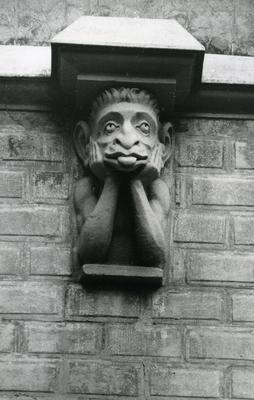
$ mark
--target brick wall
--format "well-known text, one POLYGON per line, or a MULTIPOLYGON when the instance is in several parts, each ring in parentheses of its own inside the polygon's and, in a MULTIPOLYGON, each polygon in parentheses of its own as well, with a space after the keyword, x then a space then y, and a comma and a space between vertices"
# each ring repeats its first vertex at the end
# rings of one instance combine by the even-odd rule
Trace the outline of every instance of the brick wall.
POLYGON ((44 113, 0 111, 0 391, 0 400, 41 400, 166 399, 254 399, 254 250, 254 173, 254 121, 193 119, 178 121, 176 127, 175 193, 172 200, 171 233, 168 239, 171 254, 164 287, 152 293, 143 291, 137 292, 83 289, 71 276, 71 249, 75 231, 71 196, 74 179, 78 173, 76 159, 71 149, 70 136, 62 124, 61 117, 44 113))

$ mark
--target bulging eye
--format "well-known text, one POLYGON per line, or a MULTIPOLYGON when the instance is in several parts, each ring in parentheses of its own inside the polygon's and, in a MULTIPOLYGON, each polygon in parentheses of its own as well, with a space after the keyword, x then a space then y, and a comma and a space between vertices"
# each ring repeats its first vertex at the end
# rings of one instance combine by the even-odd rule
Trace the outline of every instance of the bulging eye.
POLYGON ((137 126, 140 131, 142 131, 143 134, 148 135, 150 134, 150 125, 145 121, 144 121, 137 126))
POLYGON ((109 123, 108 121, 104 127, 104 133, 109 134, 113 133, 115 130, 119 128, 119 125, 112 121, 109 121, 109 123))

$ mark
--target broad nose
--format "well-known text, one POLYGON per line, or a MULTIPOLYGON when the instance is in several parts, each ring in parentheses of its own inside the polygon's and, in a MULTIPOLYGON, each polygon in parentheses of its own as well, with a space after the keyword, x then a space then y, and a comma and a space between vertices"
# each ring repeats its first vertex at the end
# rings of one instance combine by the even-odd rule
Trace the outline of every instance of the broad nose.
POLYGON ((121 131, 115 139, 115 143, 120 145, 126 149, 130 149, 134 146, 139 144, 139 138, 137 132, 136 133, 134 126, 133 128, 131 124, 124 124, 121 131))

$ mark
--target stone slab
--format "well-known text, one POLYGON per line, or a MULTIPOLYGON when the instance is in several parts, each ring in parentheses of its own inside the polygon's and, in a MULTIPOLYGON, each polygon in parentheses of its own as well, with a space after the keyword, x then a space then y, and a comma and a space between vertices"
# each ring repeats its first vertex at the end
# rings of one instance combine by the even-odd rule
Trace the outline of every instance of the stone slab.
POLYGON ((107 17, 83 16, 54 37, 52 41, 53 44, 94 45, 120 47, 126 47, 164 49, 172 49, 204 51, 204 47, 176 21, 172 19, 156 19, 107 17))
POLYGON ((159 268, 153 267, 149 267, 118 265, 94 264, 85 264, 82 269, 83 273, 81 279, 82 283, 86 284, 93 283, 117 283, 127 285, 137 286, 142 285, 143 287, 150 286, 155 286, 157 287, 162 285, 163 274, 163 270, 159 268))
POLYGON ((51 51, 50 47, 32 46, 22 46, 0 45, 0 77, 50 77, 51 69, 51 51))
POLYGON ((234 84, 243 85, 254 85, 254 57, 234 56, 224 55, 210 54, 206 54, 204 59, 202 79, 202 83, 234 84))

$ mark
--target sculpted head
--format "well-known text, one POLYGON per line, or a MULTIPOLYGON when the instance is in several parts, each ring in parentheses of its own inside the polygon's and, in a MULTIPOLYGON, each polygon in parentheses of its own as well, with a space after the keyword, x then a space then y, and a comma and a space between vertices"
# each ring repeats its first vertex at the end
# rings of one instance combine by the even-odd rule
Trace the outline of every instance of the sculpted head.
POLYGON ((171 153, 171 140, 170 135, 172 128, 170 123, 161 124, 159 120, 159 109, 156 101, 148 92, 133 88, 123 88, 117 89, 113 88, 104 92, 97 98, 93 104, 90 116, 89 123, 81 121, 77 124, 74 133, 74 138, 77 152, 83 161, 85 166, 89 165, 93 172, 100 178, 93 162, 95 157, 95 151, 99 152, 99 157, 101 161, 105 166, 119 171, 126 172, 140 171, 149 161, 153 151, 156 146, 162 146, 161 156, 163 166, 171 153))

